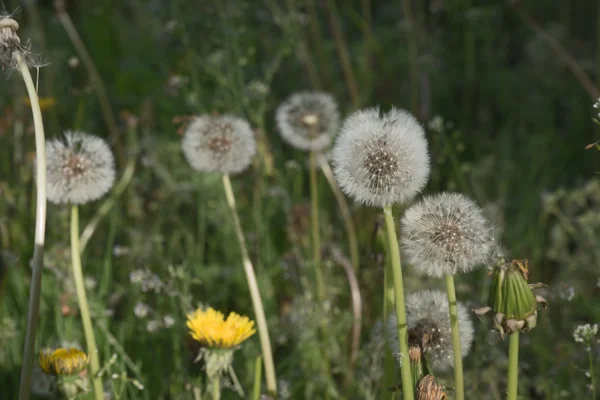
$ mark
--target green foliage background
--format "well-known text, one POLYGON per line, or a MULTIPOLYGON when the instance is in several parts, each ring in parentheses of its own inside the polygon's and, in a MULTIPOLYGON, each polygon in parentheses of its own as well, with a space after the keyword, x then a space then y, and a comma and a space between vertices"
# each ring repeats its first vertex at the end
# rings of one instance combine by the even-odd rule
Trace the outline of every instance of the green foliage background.
MULTIPOLYGON (((251 315, 252 310, 219 177, 194 173, 182 158, 176 117, 208 112, 233 113, 247 117, 255 128, 262 147, 252 169, 233 180, 242 220, 257 269, 275 348, 277 371, 292 398, 323 398, 327 383, 320 372, 321 349, 328 348, 341 393, 354 393, 347 398, 380 398, 383 340, 380 332, 383 271, 373 239, 379 213, 355 205, 353 215, 359 231, 361 265, 358 274, 365 308, 361 353, 351 391, 344 391, 344 374, 349 361, 350 299, 343 270, 329 261, 325 267, 330 299, 325 311, 316 308, 311 296, 313 276, 308 266, 308 189, 306 155, 283 144, 274 125, 274 108, 289 95, 300 90, 322 89, 335 95, 345 116, 356 108, 379 105, 384 110, 393 105, 411 109, 425 126, 441 117, 443 129, 427 129, 434 171, 426 192, 461 190, 481 203, 502 231, 502 239, 515 258, 529 258, 532 282, 543 281, 550 308, 540 316, 538 328, 522 336, 520 394, 525 399, 591 398, 585 349, 572 340, 575 326, 600 320, 598 245, 600 198, 598 154, 583 147, 597 140, 600 129, 592 123, 600 78, 600 7, 597 1, 533 0, 520 2, 517 8, 496 0, 412 1, 412 25, 403 0, 321 1, 287 0, 125 1, 68 2, 67 9, 105 84, 112 109, 116 112, 119 136, 111 137, 84 66, 68 62, 77 55, 49 1, 25 1, 16 17, 21 26, 19 32, 50 63, 40 70, 39 96, 55 98, 55 105, 43 111, 48 138, 68 129, 82 129, 110 139, 119 159, 120 174, 128 161, 137 163, 132 182, 96 231, 84 255, 84 272, 96 282, 89 290, 103 361, 118 353, 112 372, 136 378, 146 386, 143 392, 117 378, 112 389, 131 399, 189 399, 193 385, 202 385, 201 365, 193 363, 196 351, 186 332, 185 314, 200 303, 251 315), (130 279, 134 270, 147 270, 162 282, 159 292, 145 291, 130 279), (564 61, 565 52, 597 88, 584 87, 564 61), (323 317, 332 329, 328 344, 317 338, 315 328, 323 317), (167 316, 174 318, 174 325, 149 332, 148 323, 167 316), (141 301, 153 309, 146 318, 136 317, 132 309, 141 301), (348 80, 339 51, 345 47, 354 78, 348 80), (558 43, 558 53, 544 33, 558 43)), ((33 134, 31 117, 18 75, 7 73, 0 95, 0 269, 0 392, 5 399, 15 399, 25 326, 34 225, 33 134)), ((41 348, 64 341, 84 341, 69 282, 68 210, 51 204, 48 217, 46 266, 37 345, 41 348)), ((478 331, 475 347, 465 361, 468 399, 503 399, 506 382, 507 343, 489 343, 490 321, 475 320, 478 331)), ((347 247, 343 225, 329 187, 320 177, 321 228, 325 246, 347 247)), ((458 278, 458 297, 472 309, 484 303, 489 280, 483 270, 458 278)), ((259 344, 255 336, 236 354, 235 369, 246 392, 250 391, 259 344)), ((408 292, 423 287, 443 287, 443 283, 418 277, 406 266, 408 292)), ((98 203, 83 208, 83 224, 95 213, 98 203)), ((10 11, 20 2, 4 0, 10 11)), ((230 389, 223 398, 238 398, 230 389)))

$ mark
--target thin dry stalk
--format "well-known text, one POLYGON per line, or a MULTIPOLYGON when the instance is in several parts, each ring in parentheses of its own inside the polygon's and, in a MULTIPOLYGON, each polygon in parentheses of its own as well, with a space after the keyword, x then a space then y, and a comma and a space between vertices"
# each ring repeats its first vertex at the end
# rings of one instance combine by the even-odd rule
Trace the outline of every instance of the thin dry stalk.
POLYGON ((513 8, 525 25, 539 35, 546 44, 554 51, 560 62, 564 64, 571 72, 579 82, 582 87, 595 102, 600 96, 600 90, 598 90, 591 79, 578 63, 576 59, 550 34, 544 30, 542 26, 522 7, 517 4, 513 8))
POLYGON ((105 87, 99 73, 76 28, 66 10, 65 4, 64 0, 55 0, 54 4, 59 20, 81 59, 88 73, 93 88, 98 98, 103 116, 109 132, 110 140, 114 147, 116 155, 120 165, 124 165, 125 161, 125 155, 121 143, 117 127, 116 120, 109 102, 105 87))
POLYGON ((326 4, 333 37, 335 42, 336 47, 346 83, 347 88, 349 92, 353 106, 357 109, 360 108, 360 97, 357 84, 345 38, 341 23, 338 9, 335 0, 327 0, 326 4))

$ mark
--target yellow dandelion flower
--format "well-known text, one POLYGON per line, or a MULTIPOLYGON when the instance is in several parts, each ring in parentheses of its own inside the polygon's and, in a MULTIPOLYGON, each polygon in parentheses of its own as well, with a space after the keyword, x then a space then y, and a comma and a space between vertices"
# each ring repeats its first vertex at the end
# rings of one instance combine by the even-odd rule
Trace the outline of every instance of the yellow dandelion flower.
POLYGON ((39 359, 40 367, 47 373, 53 375, 74 375, 79 373, 86 368, 89 362, 89 358, 85 352, 75 348, 59 348, 55 349, 46 349, 41 352, 39 359))
MULTIPOLYGON (((56 98, 52 97, 40 97, 39 100, 38 98, 41 111, 44 111, 50 109, 54 107, 56 103, 56 98)), ((31 103, 29 97, 24 97, 22 102, 30 107, 31 103)))
POLYGON ((255 333, 254 322, 247 317, 231 311, 226 320, 222 313, 212 308, 204 310, 200 308, 187 316, 188 320, 187 325, 190 331, 192 337, 203 345, 210 348, 216 348, 227 349, 235 347, 255 333))

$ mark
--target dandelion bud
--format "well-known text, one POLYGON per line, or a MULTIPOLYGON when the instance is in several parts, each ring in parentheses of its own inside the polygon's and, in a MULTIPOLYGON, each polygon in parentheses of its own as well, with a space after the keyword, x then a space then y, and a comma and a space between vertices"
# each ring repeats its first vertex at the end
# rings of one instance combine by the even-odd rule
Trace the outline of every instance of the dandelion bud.
MULTIPOLYGON (((405 302, 406 307, 409 342, 411 345, 417 343, 421 349, 427 366, 436 371, 443 371, 453 366, 453 360, 452 337, 448 301, 446 293, 438 290, 424 290, 407 295, 405 302)), ((461 353, 464 358, 470 351, 474 335, 474 328, 466 308, 459 302, 457 305, 460 330, 461 353)), ((388 321, 389 339, 395 353, 399 353, 398 348, 396 315, 391 315, 388 321)), ((424 373, 428 372, 424 369, 424 373)))
POLYGON ((467 273, 487 262, 494 247, 494 240, 491 227, 486 219, 482 210, 476 203, 460 194, 450 193, 443 193, 427 197, 418 203, 411 206, 405 213, 402 219, 403 248, 408 260, 415 269, 425 275, 438 278, 459 273, 467 273))
POLYGON ((67 131, 62 138, 58 138, 47 141, 46 145, 47 165, 47 196, 49 201, 58 204, 80 205, 98 199, 108 192, 114 183, 115 176, 114 157, 107 143, 100 138, 86 133, 74 131, 67 131))
POLYGON ((315 92, 299 92, 290 97, 278 107, 276 114, 276 122, 282 138, 291 145, 302 150, 321 151, 329 147, 332 139, 338 131, 340 118, 338 107, 333 97, 327 93, 315 92))
POLYGON ((256 144, 253 132, 249 124, 246 120, 229 115, 216 116, 208 115, 202 115, 191 122, 185 131, 182 143, 183 152, 189 164, 196 170, 202 172, 219 172, 225 174, 233 174, 242 172, 248 168, 256 151, 256 144))
POLYGON ((447 396, 444 392, 442 386, 437 383, 432 375, 427 375, 420 379, 415 388, 415 394, 416 400, 446 400, 447 396))
POLYGON ((74 348, 59 348, 55 349, 45 349, 40 355, 39 359, 40 367, 48 374, 56 376, 66 375, 65 376, 78 374, 86 368, 89 362, 88 356, 81 350, 74 348))
POLYGON ((19 27, 18 23, 7 15, 0 15, 0 66, 11 66, 15 65, 14 57, 16 52, 20 51, 22 50, 20 39, 16 32, 19 27))
POLYGON ((531 288, 527 281, 529 271, 528 268, 527 260, 513 260, 509 262, 502 258, 493 269, 493 279, 488 304, 490 306, 482 310, 485 312, 489 310, 494 311, 494 324, 502 336, 507 332, 514 332, 518 331, 527 332, 535 327, 537 323, 537 311, 538 303, 546 303, 542 298, 536 298, 533 293, 531 288))
POLYGON ((394 109, 381 116, 378 108, 373 108, 356 112, 345 120, 333 150, 333 162, 336 179, 344 192, 359 202, 375 207, 383 208, 396 203, 404 203, 409 201, 424 188, 429 178, 430 165, 426 139, 423 129, 412 115, 402 110, 394 109))

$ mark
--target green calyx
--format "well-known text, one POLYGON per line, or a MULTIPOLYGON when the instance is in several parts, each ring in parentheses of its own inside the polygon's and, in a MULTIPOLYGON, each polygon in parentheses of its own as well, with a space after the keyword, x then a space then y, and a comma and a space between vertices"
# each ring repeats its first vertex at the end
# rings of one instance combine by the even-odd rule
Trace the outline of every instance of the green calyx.
POLYGON ((494 314, 494 323, 502 336, 506 332, 514 332, 519 331, 526 332, 534 328, 537 323, 537 306, 541 298, 534 295, 530 286, 527 281, 529 272, 527 265, 527 260, 515 260, 508 262, 503 259, 496 266, 493 271, 493 280, 490 292, 489 303, 490 307, 494 314))

